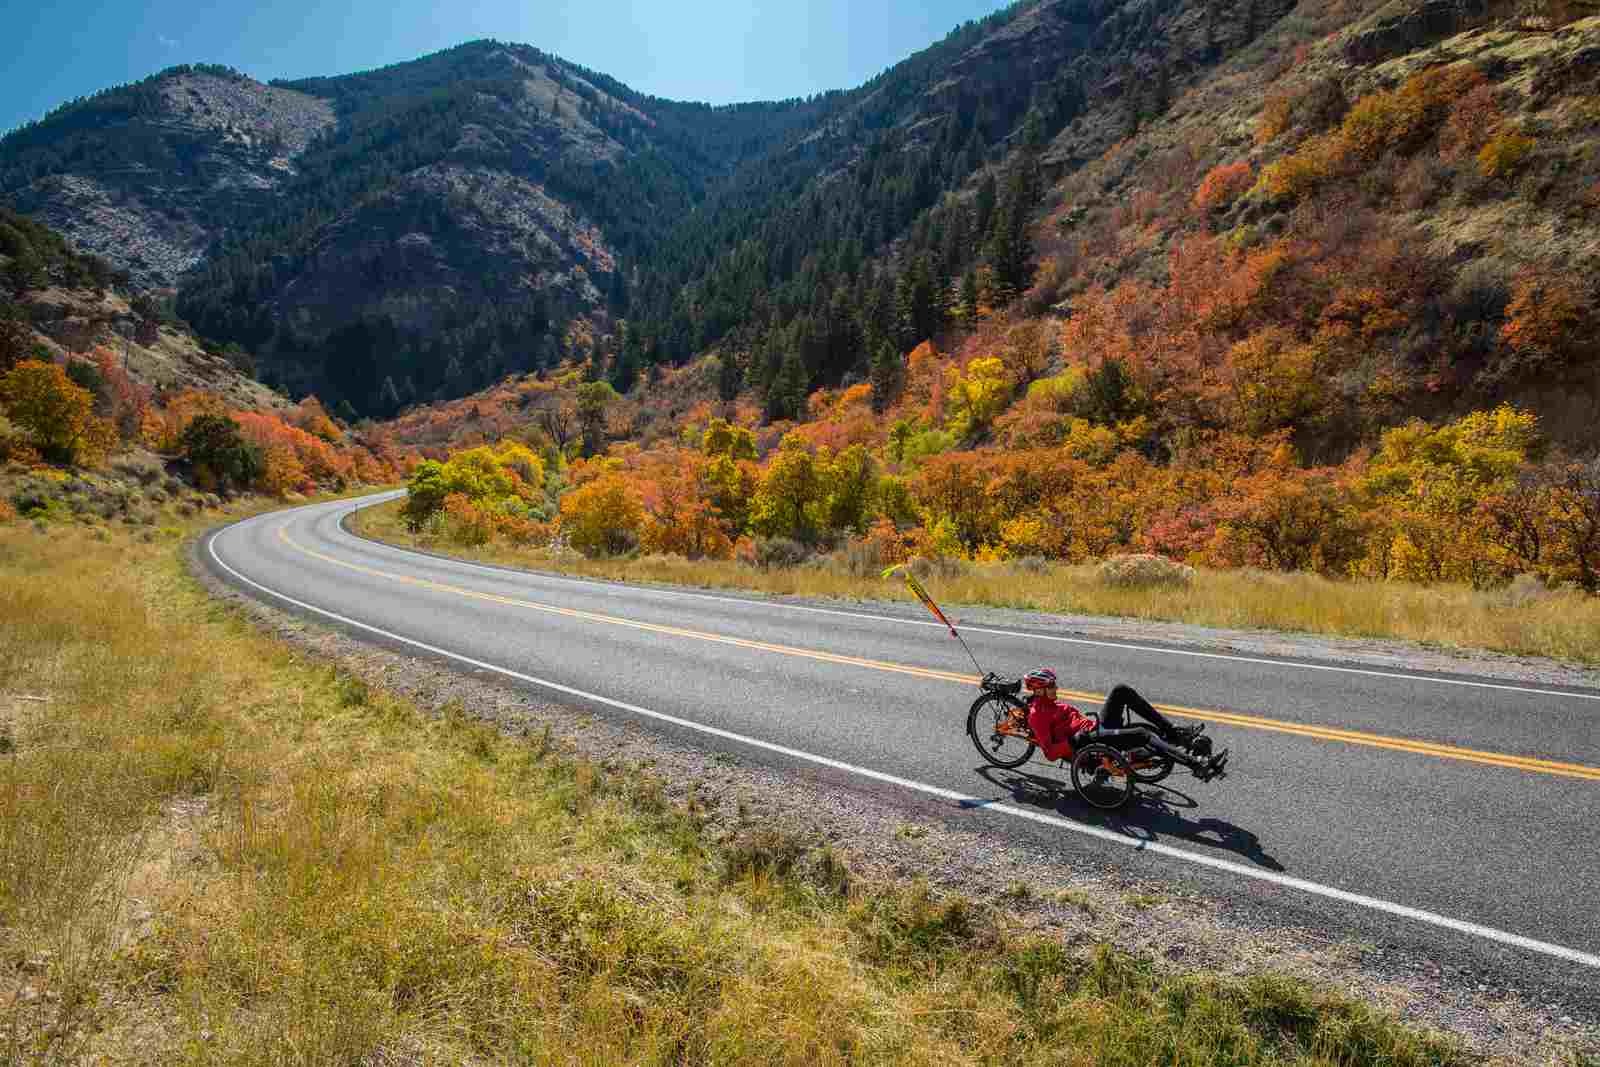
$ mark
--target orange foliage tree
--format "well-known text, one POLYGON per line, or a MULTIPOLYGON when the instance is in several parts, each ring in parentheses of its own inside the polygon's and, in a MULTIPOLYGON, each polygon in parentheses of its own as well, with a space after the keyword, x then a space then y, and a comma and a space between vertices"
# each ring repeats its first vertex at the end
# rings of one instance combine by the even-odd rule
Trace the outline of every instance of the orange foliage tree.
POLYGON ((1524 366, 1567 361, 1593 350, 1594 318, 1586 302, 1567 279, 1529 271, 1514 281, 1512 298, 1506 309, 1506 320, 1500 335, 1524 366))
POLYGON ((1254 181, 1250 163, 1243 161, 1230 164, 1218 165, 1208 172, 1197 188, 1193 197, 1193 205, 1204 213, 1226 207, 1250 189, 1254 181))
POLYGON ((712 461, 702 453, 679 449, 674 449, 654 457, 651 464, 637 472, 643 516, 640 535, 641 545, 646 551, 681 555, 691 559, 728 557, 733 549, 727 526, 713 500, 714 487, 709 474, 712 461))
POLYGON ((1349 493, 1337 471, 1305 470, 1286 464, 1269 466, 1236 482, 1228 495, 1215 504, 1220 536, 1216 552, 1221 562, 1262 565, 1285 571, 1309 570, 1332 575, 1343 575, 1362 550, 1362 528, 1359 513, 1351 506, 1349 493))
POLYGON ((179 450, 183 432, 189 422, 199 415, 226 417, 230 414, 225 402, 215 394, 200 390, 186 389, 163 399, 159 407, 153 407, 146 414, 142 435, 154 451, 171 454, 179 450))
POLYGON ((588 556, 618 555, 631 550, 639 544, 644 518, 642 502, 632 480, 619 472, 607 472, 570 491, 561 498, 559 528, 571 546, 588 556))
POLYGON ((108 422, 93 415, 93 397, 89 392, 71 381, 62 367, 52 362, 26 360, 17 364, 0 379, 0 408, 12 422, 23 429, 46 459, 62 463, 97 462, 116 441, 115 428, 108 422))

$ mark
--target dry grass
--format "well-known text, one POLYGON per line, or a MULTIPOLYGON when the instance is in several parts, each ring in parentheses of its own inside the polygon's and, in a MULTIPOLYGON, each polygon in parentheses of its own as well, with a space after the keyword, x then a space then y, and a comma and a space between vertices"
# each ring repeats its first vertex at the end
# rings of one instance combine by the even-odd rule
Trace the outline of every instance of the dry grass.
MULTIPOLYGON (((1600 598, 1519 583, 1504 591, 1476 591, 1463 586, 1328 580, 1315 575, 1252 571, 1196 571, 1188 584, 1141 588, 1109 583, 1096 566, 1040 565, 1014 563, 950 564, 926 582, 943 605, 973 604, 1050 612, 1182 622, 1208 626, 1412 640, 1437 646, 1543 656, 1583 663, 1600 663, 1600 598)), ((392 543, 434 549, 474 559, 599 578, 842 599, 911 599, 903 583, 829 563, 771 570, 725 561, 690 561, 675 557, 596 560, 497 543, 475 549, 434 543, 409 533, 397 519, 398 502, 360 510, 351 523, 359 532, 392 543)))
POLYGON ((853 885, 833 855, 775 832, 753 832, 720 846, 640 768, 610 774, 540 739, 507 738, 455 712, 434 717, 270 640, 207 598, 186 575, 176 543, 12 524, 0 528, 0 699, 12 742, 0 759, 0 1058, 12 1063, 689 1063, 1388 1064, 1464 1063, 1455 1046, 1417 1034, 1376 1013, 1279 978, 1168 977, 1107 948, 1081 952, 1015 932, 996 914, 911 887, 853 885))

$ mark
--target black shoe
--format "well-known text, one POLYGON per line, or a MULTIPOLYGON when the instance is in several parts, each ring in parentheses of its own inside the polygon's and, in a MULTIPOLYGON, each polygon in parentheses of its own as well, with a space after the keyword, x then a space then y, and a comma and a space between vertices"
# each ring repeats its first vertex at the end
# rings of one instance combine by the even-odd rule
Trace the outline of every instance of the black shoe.
POLYGON ((1228 750, 1223 750, 1198 765, 1194 770, 1195 777, 1204 783, 1225 775, 1225 770, 1229 755, 1228 750))
POLYGON ((1213 740, 1209 737, 1198 737, 1188 748, 1189 753, 1196 758, 1203 760, 1211 756, 1213 751, 1213 740))

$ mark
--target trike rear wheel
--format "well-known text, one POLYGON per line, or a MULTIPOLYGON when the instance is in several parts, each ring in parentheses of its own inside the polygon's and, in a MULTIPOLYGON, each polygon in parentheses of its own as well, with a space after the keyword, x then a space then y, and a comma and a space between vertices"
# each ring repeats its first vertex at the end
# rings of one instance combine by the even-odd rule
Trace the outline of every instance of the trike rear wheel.
POLYGON ((1102 810, 1114 810, 1123 806, 1132 798, 1135 785, 1135 773, 1130 762, 1123 753, 1104 744, 1089 744, 1075 753, 1071 767, 1072 782, 1079 796, 1088 804, 1102 810))
POLYGON ((1133 778, 1141 784, 1155 784, 1170 776, 1175 768, 1175 760, 1161 753, 1135 760, 1133 764, 1133 778))
POLYGON ((967 731, 975 747, 984 760, 993 765, 1004 768, 1015 768, 1028 761, 1036 748, 1026 731, 1026 706, 1018 699, 1007 694, 990 692, 977 699, 970 709, 967 721, 967 731))

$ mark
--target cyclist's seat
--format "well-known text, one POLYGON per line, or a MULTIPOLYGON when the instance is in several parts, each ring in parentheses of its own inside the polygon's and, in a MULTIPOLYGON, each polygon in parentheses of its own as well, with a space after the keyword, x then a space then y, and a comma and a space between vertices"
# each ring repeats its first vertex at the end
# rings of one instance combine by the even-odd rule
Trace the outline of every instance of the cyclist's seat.
POLYGON ((1012 695, 1016 695, 1020 693, 1022 686, 1021 678, 1013 679, 1003 678, 990 673, 982 681, 980 686, 987 691, 1012 695))

